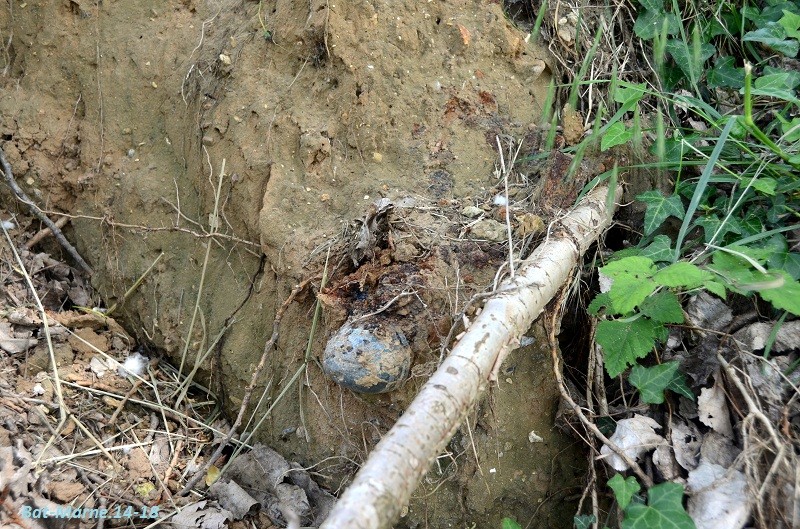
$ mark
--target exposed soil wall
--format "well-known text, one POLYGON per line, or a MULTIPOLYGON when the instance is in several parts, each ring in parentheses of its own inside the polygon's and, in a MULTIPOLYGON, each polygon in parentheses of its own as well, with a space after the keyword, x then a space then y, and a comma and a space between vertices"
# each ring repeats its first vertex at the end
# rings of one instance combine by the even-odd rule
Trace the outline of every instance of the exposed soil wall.
MULTIPOLYGON (((92 281, 111 304, 123 294, 163 251, 164 257, 120 310, 130 330, 180 363, 195 303, 200 307, 184 365, 193 366, 198 352, 210 351, 199 374, 234 412, 271 329, 276 310, 295 283, 320 273, 327 244, 382 197, 417 197, 415 214, 392 217, 398 237, 413 237, 341 267, 335 281, 369 267, 409 265, 426 279, 413 309, 416 341, 411 380, 394 393, 361 397, 330 382, 315 364, 278 405, 258 436, 288 457, 317 468, 330 487, 337 488, 403 409, 439 353, 437 345, 470 294, 490 285, 504 254, 501 242, 473 241, 457 229, 438 228, 466 205, 479 203, 493 185, 497 135, 526 136, 540 114, 549 78, 546 56, 504 17, 500 4, 475 0, 437 2, 227 1, 213 2, 145 0, 136 2, 32 1, 0 13, 1 27, 13 29, 0 94, 3 146, 19 180, 46 209, 75 215, 69 235, 96 271, 92 281), (223 158, 227 172, 219 185, 218 177, 223 158), (216 188, 219 216, 213 216, 216 188)), ((478 527, 498 526, 501 515, 511 515, 536 527, 567 527, 573 513, 563 502, 582 470, 568 439, 552 427, 557 400, 548 355, 532 346, 516 351, 497 386, 441 460, 403 523, 412 528, 477 523, 478 527), (528 442, 532 430, 543 442, 528 442)), ((262 385, 274 400, 304 358, 314 300, 310 288, 288 311, 262 385)), ((343 321, 329 297, 323 324, 311 343, 317 357, 343 321)), ((544 334, 534 331, 540 348, 544 334)), ((16 209, 4 191, 3 202, 16 209)))

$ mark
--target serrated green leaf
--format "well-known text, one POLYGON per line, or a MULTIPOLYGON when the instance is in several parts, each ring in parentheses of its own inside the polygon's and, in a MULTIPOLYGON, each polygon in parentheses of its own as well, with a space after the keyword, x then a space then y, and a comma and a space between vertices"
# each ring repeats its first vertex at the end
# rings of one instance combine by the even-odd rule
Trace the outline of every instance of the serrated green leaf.
POLYGON ((587 308, 588 313, 592 315, 598 315, 600 311, 603 307, 609 307, 611 304, 611 300, 607 292, 603 293, 599 293, 590 303, 587 308))
POLYGON ((632 369, 628 379, 631 384, 639 390, 641 398, 644 403, 656 404, 660 404, 664 402, 664 391, 672 380, 677 372, 679 365, 678 361, 673 361, 647 368, 636 364, 632 369))
POLYGON ((664 197, 659 190, 651 190, 636 196, 637 199, 647 204, 644 227, 645 235, 649 235, 659 227, 670 216, 675 217, 682 220, 685 214, 685 210, 682 201, 678 195, 672 195, 669 197, 664 197))
POLYGON ((684 488, 679 483, 667 482, 651 487, 648 492, 648 505, 644 505, 632 503, 625 511, 625 518, 622 523, 622 529, 696 529, 694 522, 686 512, 682 504, 684 488))
POLYGON ((663 291, 646 298, 640 307, 640 312, 655 321, 663 323, 679 324, 684 322, 684 316, 681 305, 677 297, 673 292, 667 291, 663 291))
POLYGON ((588 529, 595 523, 596 519, 594 515, 581 515, 573 517, 574 529, 588 529))
POLYGON ((773 50, 791 58, 795 57, 800 49, 800 44, 797 40, 787 39, 787 35, 785 29, 777 22, 768 22, 756 30, 747 32, 743 37, 744 41, 758 42, 773 50))
POLYGON ((602 321, 598 323, 596 334, 596 342, 602 346, 605 353, 605 365, 607 373, 613 378, 622 373, 628 366, 633 364, 639 358, 645 357, 653 348, 658 337, 663 334, 664 325, 642 317, 631 321, 602 321))
POLYGON ((650 279, 627 276, 622 276, 615 279, 612 287, 608 292, 611 303, 611 308, 614 314, 624 315, 631 312, 651 295, 657 286, 655 282, 650 279))
POLYGON ((800 316, 800 282, 793 280, 789 274, 783 271, 777 271, 784 280, 784 283, 778 287, 758 290, 759 296, 763 299, 769 302, 776 308, 781 310, 785 310, 797 316, 800 316))
POLYGON ((621 474, 617 473, 606 484, 614 491, 614 495, 617 502, 621 509, 625 509, 629 505, 634 494, 638 493, 642 489, 635 477, 631 476, 623 478, 621 474))
POLYGON ((684 261, 679 261, 659 270, 654 277, 654 281, 660 285, 672 288, 678 288, 691 289, 696 288, 712 278, 711 274, 703 270, 691 263, 684 261))
POLYGON ((727 296, 726 288, 721 282, 714 280, 710 280, 703 283, 703 288, 714 294, 723 300, 725 300, 727 296))
POLYGON ((616 260, 609 263, 599 269, 602 274, 612 279, 616 279, 623 276, 629 276, 635 278, 651 278, 657 271, 654 262, 646 257, 636 256, 632 256, 616 260))
POLYGON ((735 67, 735 59, 731 56, 726 56, 722 57, 718 57, 716 61, 713 69, 708 72, 708 84, 710 88, 726 88, 739 89, 744 86, 744 69, 735 67))
POLYGON ((677 372, 673 378, 667 386, 667 389, 675 393, 683 396, 693 401, 694 401, 696 397, 687 384, 683 373, 677 372))
POLYGON ((601 141, 601 151, 605 151, 613 147, 627 143, 633 136, 633 132, 631 129, 627 129, 621 122, 615 122, 606 131, 601 141))
POLYGON ((502 529, 522 529, 520 524, 513 519, 507 517, 502 519, 501 525, 502 529))

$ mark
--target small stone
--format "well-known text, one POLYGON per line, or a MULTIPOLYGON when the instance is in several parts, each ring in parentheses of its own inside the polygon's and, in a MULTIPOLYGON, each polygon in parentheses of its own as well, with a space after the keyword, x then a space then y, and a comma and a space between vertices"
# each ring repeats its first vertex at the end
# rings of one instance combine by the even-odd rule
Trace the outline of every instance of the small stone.
POLYGON ((202 144, 206 146, 210 146, 214 144, 215 142, 214 138, 210 135, 206 135, 202 137, 202 144))
POLYGON ((484 213, 482 209, 476 206, 470 205, 463 207, 461 214, 469 218, 476 218, 480 216, 484 213))
POLYGON ((377 152, 373 152, 373 159, 374 161, 379 163, 382 162, 383 158, 383 156, 381 153, 377 152))
POLYGON ((220 61, 226 66, 231 64, 231 60, 229 56, 225 54, 220 54, 219 57, 220 61))
POLYGON ((474 238, 483 239, 494 242, 500 242, 507 239, 507 231, 505 225, 497 221, 490 219, 483 219, 472 226, 471 233, 474 238))

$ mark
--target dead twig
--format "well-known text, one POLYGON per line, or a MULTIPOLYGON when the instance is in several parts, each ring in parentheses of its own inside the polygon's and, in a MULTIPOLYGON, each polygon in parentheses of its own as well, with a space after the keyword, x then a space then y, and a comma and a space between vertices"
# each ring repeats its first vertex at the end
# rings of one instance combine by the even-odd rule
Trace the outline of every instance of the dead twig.
POLYGON ((93 272, 91 268, 69 242, 63 234, 58 226, 46 215, 42 211, 27 195, 19 186, 16 182, 10 165, 6 158, 4 151, 0 147, 0 162, 6 180, 12 191, 19 200, 27 205, 32 213, 44 223, 50 230, 61 245, 69 254, 74 260, 86 273, 91 275, 93 272))

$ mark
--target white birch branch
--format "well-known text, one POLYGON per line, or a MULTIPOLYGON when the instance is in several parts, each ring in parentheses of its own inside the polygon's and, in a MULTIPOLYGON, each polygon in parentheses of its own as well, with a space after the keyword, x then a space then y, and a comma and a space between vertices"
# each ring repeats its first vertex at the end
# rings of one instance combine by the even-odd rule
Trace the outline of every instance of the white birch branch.
POLYGON ((550 235, 519 268, 515 276, 502 282, 497 291, 485 304, 483 311, 473 322, 447 358, 424 386, 405 412, 375 448, 320 529, 382 529, 390 527, 409 500, 413 491, 458 428, 509 352, 518 346, 520 338, 570 276, 580 257, 610 224, 613 213, 606 209, 608 187, 600 187, 589 193, 567 217, 554 225, 550 235))

